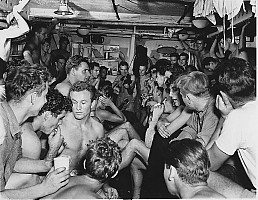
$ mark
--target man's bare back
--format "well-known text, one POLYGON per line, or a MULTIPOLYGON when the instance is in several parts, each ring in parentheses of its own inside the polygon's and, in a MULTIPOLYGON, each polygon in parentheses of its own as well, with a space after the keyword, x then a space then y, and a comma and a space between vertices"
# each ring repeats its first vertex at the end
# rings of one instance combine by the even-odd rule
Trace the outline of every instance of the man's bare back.
POLYGON ((104 136, 104 130, 103 125, 91 117, 90 117, 83 123, 80 122, 80 120, 75 119, 73 113, 68 113, 64 119, 62 125, 60 126, 61 130, 61 133, 64 137, 64 141, 66 144, 66 146, 62 154, 71 156, 71 160, 70 169, 73 170, 76 166, 82 157, 85 153, 87 149, 87 144, 89 144, 89 141, 95 140, 104 136))
POLYGON ((56 85, 55 89, 57 89, 62 95, 67 96, 69 95, 70 87, 71 89, 71 83, 67 80, 69 79, 65 79, 64 81, 56 85))

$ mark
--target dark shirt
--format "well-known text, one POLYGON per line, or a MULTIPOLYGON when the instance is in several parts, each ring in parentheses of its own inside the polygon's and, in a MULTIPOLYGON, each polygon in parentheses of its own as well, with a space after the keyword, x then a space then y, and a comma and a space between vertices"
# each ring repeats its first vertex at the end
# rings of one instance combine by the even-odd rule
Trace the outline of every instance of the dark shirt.
POLYGON ((3 191, 7 182, 13 171, 16 161, 22 156, 22 152, 21 145, 22 144, 21 137, 21 130, 16 118, 11 108, 6 101, 0 103, 0 125, 1 129, 0 134, 0 191, 3 191))

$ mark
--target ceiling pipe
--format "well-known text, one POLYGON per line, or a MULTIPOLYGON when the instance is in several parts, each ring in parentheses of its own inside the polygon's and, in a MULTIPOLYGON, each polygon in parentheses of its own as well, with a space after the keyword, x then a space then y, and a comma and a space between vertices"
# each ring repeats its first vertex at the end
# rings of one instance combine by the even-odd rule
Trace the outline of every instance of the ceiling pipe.
MULTIPOLYGON (((168 23, 152 23, 134 22, 108 21, 87 20, 81 20, 75 19, 77 20, 69 19, 61 19, 61 23, 68 24, 88 25, 97 25, 116 26, 129 26, 148 27, 160 27, 165 28, 163 27, 172 28, 190 28, 192 27, 192 23, 186 24, 168 23)), ((40 21, 51 22, 52 18, 41 18, 37 17, 39 18, 34 18, 36 21, 36 19, 40 19, 40 21)))

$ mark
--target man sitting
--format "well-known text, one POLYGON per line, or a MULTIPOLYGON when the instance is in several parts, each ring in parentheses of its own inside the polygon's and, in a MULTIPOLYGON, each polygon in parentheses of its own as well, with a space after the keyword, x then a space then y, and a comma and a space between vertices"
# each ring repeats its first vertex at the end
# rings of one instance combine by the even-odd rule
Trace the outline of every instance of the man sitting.
POLYGON ((108 198, 116 198, 118 197, 116 193, 110 194, 115 191, 112 189, 108 191, 103 191, 102 186, 109 180, 117 175, 118 171, 122 158, 121 151, 117 144, 108 137, 104 138, 98 139, 88 144, 88 148, 78 166, 78 176, 71 177, 68 185, 62 188, 57 192, 52 195, 47 196, 44 198, 51 199, 85 199, 108 198), (109 192, 109 194, 106 193, 109 192))
MULTIPOLYGON (((257 166, 256 162, 257 152, 257 120, 258 115, 257 108, 257 103, 255 95, 255 72, 248 62, 242 59, 236 58, 232 58, 231 60, 225 61, 219 64, 218 69, 218 81, 220 86, 221 94, 217 96, 216 106, 220 109, 222 116, 221 120, 223 122, 218 130, 214 136, 215 142, 211 140, 211 147, 208 151, 211 162, 211 170, 214 171, 220 168, 226 160, 236 152, 237 152, 246 173, 252 184, 251 188, 257 188, 256 176, 257 176, 257 166)), ((240 176, 239 172, 236 176, 240 176)), ((247 188, 245 184, 242 185, 247 188)))
POLYGON ((73 84, 78 81, 85 81, 89 79, 90 75, 89 66, 88 61, 81 56, 77 55, 74 55, 67 60, 66 64, 65 69, 67 76, 65 80, 58 84, 57 84, 55 88, 59 90, 64 96, 68 96, 69 95, 69 91, 72 85, 73 84))
MULTIPOLYGON (((40 160, 40 155, 43 154, 46 160, 51 159, 51 156, 56 155, 63 150, 63 137, 60 133, 59 125, 61 122, 67 111, 71 110, 71 105, 69 100, 56 90, 52 89, 48 91, 47 97, 47 102, 43 106, 39 112, 38 116, 34 117, 32 122, 26 122, 22 125, 21 129, 23 134, 21 135, 22 141, 22 155, 25 157, 37 160, 40 160), (48 135, 48 141, 49 149, 44 153, 42 149, 39 132, 36 131, 40 131, 48 135)), ((9 179, 5 188, 24 188, 39 182, 39 178, 38 174, 22 173, 13 173, 9 179)))
POLYGON ((209 175, 209 171, 210 163, 207 152, 200 142, 192 139, 183 139, 181 140, 177 140, 170 143, 166 152, 165 158, 164 177, 167 187, 170 193, 179 197, 180 198, 185 198, 189 199, 194 198, 223 198, 223 196, 209 187, 207 182, 209 175))

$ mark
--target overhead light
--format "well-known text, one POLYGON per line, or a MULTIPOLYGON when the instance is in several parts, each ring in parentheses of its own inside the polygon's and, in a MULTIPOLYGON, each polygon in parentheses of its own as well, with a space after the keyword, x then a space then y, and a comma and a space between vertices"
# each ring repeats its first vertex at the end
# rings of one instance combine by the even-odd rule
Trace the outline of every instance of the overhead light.
POLYGON ((209 20, 206 18, 199 17, 201 18, 196 18, 192 20, 193 25, 196 27, 200 29, 207 27, 209 24, 209 20))
POLYGON ((90 28, 89 27, 85 25, 81 25, 77 30, 78 34, 82 36, 85 36, 89 34, 90 28))
POLYGON ((71 15, 74 13, 70 11, 72 10, 68 7, 68 0, 60 0, 60 3, 57 11, 54 11, 55 14, 64 16, 67 15, 71 15))

